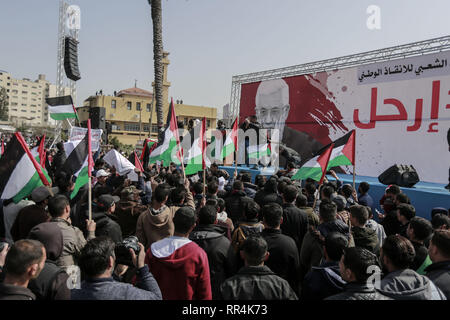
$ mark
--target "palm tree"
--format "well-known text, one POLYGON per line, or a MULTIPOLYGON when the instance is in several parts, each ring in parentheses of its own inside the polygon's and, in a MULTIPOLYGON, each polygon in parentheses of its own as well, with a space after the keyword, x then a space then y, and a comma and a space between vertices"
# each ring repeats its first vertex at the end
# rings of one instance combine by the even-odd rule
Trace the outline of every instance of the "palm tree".
MULTIPOLYGON (((161 139, 162 137, 163 119, 163 62, 162 64, 163 56, 162 26, 162 7, 161 0, 148 0, 151 7, 151 11, 153 26, 153 38, 154 58, 154 62, 155 84, 154 93, 156 100, 157 126, 158 124, 158 138, 161 139)), ((150 122, 150 128, 152 125, 150 122)))

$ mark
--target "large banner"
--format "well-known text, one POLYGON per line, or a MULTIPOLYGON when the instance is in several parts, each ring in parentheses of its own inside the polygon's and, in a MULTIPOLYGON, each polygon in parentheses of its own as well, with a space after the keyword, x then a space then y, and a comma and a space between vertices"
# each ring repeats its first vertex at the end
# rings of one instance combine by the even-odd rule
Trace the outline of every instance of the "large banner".
MULTIPOLYGON (((279 129, 282 137, 282 143, 298 152, 304 161, 325 145, 342 136, 351 130, 356 128, 356 174, 376 177, 393 164, 410 164, 415 167, 422 181, 448 183, 450 160, 449 144, 446 137, 450 126, 450 58, 450 51, 433 54, 318 73, 252 83, 242 85, 240 107, 240 123, 248 116, 256 115, 261 127, 269 129, 274 128, 279 129)), ((344 168, 349 174, 352 168, 344 168)))

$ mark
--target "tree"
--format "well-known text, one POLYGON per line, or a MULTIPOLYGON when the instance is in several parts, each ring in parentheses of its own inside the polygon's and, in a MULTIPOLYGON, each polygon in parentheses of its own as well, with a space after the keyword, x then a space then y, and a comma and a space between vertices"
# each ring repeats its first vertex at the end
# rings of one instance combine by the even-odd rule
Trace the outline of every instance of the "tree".
MULTIPOLYGON (((162 138, 163 122, 163 62, 162 64, 163 56, 162 24, 162 7, 161 0, 148 0, 151 7, 151 11, 153 26, 153 40, 154 62, 155 83, 154 94, 156 98, 156 106, 157 120, 159 136, 159 140, 163 139, 162 138)), ((150 127, 152 125, 150 122, 150 127)))
POLYGON ((7 92, 5 88, 4 87, 0 87, 0 121, 8 121, 8 105, 9 105, 7 92))

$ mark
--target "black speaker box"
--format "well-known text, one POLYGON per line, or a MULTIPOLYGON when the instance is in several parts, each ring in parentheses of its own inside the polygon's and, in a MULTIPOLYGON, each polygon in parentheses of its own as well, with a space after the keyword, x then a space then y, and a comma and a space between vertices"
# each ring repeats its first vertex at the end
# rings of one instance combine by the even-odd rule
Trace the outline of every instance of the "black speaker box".
POLYGON ((80 73, 78 65, 78 42, 74 39, 70 37, 65 37, 64 67, 65 71, 67 78, 68 78, 74 81, 77 81, 81 79, 80 73))
POLYGON ((378 178, 379 182, 386 185, 395 184, 402 187, 406 187, 410 188, 420 181, 419 177, 415 169, 412 165, 393 165, 382 173, 378 178))

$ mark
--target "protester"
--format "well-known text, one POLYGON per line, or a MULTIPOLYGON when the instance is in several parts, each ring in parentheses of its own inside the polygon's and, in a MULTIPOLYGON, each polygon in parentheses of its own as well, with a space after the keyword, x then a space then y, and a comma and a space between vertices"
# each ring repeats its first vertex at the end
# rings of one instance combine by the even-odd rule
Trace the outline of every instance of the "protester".
POLYGON ((359 192, 358 198, 358 202, 361 206, 362 205, 372 208, 374 204, 373 198, 369 195, 370 186, 369 183, 365 182, 361 182, 358 187, 358 194, 359 192))
POLYGON ((28 287, 30 280, 37 278, 44 267, 46 258, 46 252, 44 246, 38 241, 25 239, 17 241, 9 250, 6 256, 5 262, 3 270, 4 275, 4 279, 2 283, 0 283, 0 300, 36 300, 36 296, 28 287))
POLYGON ((63 251, 63 235, 57 223, 53 222, 47 222, 36 225, 31 231, 28 236, 29 239, 40 241, 44 245, 46 252, 46 259, 44 267, 38 277, 30 281, 28 288, 35 294, 38 300, 70 300, 70 290, 68 286, 68 281, 69 275, 61 268, 57 266, 56 262, 62 253, 63 251))
POLYGON ((230 241, 225 234, 224 229, 217 225, 217 211, 215 206, 207 205, 200 209, 198 217, 198 225, 190 234, 189 239, 193 241, 201 247, 207 253, 210 269, 210 273, 212 296, 213 299, 218 299, 220 292, 220 286, 226 278, 230 277, 234 273, 234 269, 236 264, 235 259, 235 255, 230 241))
POLYGON ((397 218, 400 223, 400 228, 398 233, 404 237, 407 237, 407 231, 410 221, 414 216, 415 218, 415 209, 412 205, 403 203, 400 203, 400 204, 396 206, 397 210, 397 218))
POLYGON ((384 242, 381 251, 380 260, 382 264, 385 275, 380 284, 380 292, 383 294, 396 300, 446 300, 445 296, 435 284, 425 276, 420 275, 410 268, 413 263, 415 255, 414 245, 407 239, 399 235, 393 235, 387 237, 384 242))
POLYGON ((238 255, 246 238, 253 234, 258 234, 262 232, 265 226, 259 221, 260 207, 255 201, 249 199, 243 203, 242 210, 244 214, 244 219, 238 223, 238 224, 232 235, 232 244, 235 250, 238 255))
POLYGON ((240 252, 241 257, 245 262, 245 266, 240 269, 236 275, 228 279, 222 284, 220 289, 221 295, 221 299, 226 300, 297 300, 297 296, 287 281, 278 276, 263 264, 269 258, 268 246, 265 240, 261 236, 252 235, 246 239, 240 252))
POLYGON ((181 207, 175 213, 173 218, 174 230, 173 236, 169 236, 153 243, 151 245, 147 252, 145 261, 158 283, 164 300, 212 300, 210 273, 207 253, 194 242, 189 239, 189 235, 196 225, 196 215, 193 207, 181 207))
MULTIPOLYGON (((52 219, 49 221, 57 223, 61 230, 63 235, 63 252, 57 260, 57 265, 65 269, 72 265, 76 265, 76 256, 80 253, 81 249, 86 245, 86 240, 81 230, 71 224, 70 219, 70 205, 68 199, 62 195, 57 195, 49 200, 48 207, 52 219)), ((92 220, 86 220, 88 234, 87 241, 95 237, 96 223, 92 220)))
POLYGON ((254 199, 257 204, 261 207, 265 205, 266 204, 273 202, 277 203, 281 205, 283 204, 281 196, 278 195, 278 177, 276 176, 271 176, 267 181, 264 187, 264 189, 260 190, 255 194, 255 198, 254 199))
POLYGON ((13 199, 8 199, 3 201, 3 218, 5 233, 5 237, 8 241, 13 242, 13 238, 11 234, 11 230, 17 217, 19 213, 22 209, 31 205, 36 204, 32 201, 26 200, 25 199, 18 201, 16 204, 13 199))
POLYGON ((367 221, 369 216, 367 208, 364 206, 358 205, 354 205, 349 208, 350 214, 350 219, 352 227, 351 231, 354 241, 356 247, 364 248, 368 250, 378 256, 380 249, 379 241, 377 236, 376 231, 366 226, 367 221))
POLYGON ((141 204, 140 201, 139 191, 135 186, 130 186, 125 188, 121 192, 120 201, 116 205, 114 216, 117 217, 117 222, 120 227, 122 232, 122 236, 125 238, 136 234, 136 227, 138 219, 141 214, 148 209, 147 206, 141 204))
POLYGON ((386 234, 383 225, 380 224, 373 219, 373 215, 372 211, 370 207, 366 206, 366 208, 369 214, 369 219, 367 220, 366 227, 367 227, 375 231, 376 232, 379 244, 380 249, 382 245, 385 238, 386 238, 386 234))
POLYGON ((369 277, 371 277, 372 273, 368 272, 369 268, 378 266, 378 261, 375 255, 366 249, 359 247, 353 247, 349 248, 345 248, 339 263, 341 278, 347 282, 344 286, 344 291, 336 295, 326 298, 326 300, 391 300, 390 298, 380 293, 373 284, 369 283, 369 277))
POLYGON ((46 208, 48 204, 48 200, 52 195, 51 191, 48 187, 44 186, 40 186, 32 191, 31 198, 36 204, 25 207, 20 210, 16 219, 11 229, 11 235, 14 241, 25 239, 28 235, 31 229, 38 224, 46 222, 50 220, 50 216, 47 211, 46 208))
POLYGON ((434 215, 431 222, 434 230, 446 230, 450 229, 450 217, 446 215, 442 214, 437 214, 435 215, 434 215))
POLYGON ((304 279, 301 294, 301 299, 308 300, 322 300, 326 298, 339 293, 343 291, 343 288, 346 282, 341 278, 339 266, 339 262, 343 254, 344 250, 348 245, 348 239, 340 233, 336 232, 330 232, 327 236, 323 245, 323 259, 320 265, 316 267, 312 267, 311 271, 307 273, 304 279))
POLYGON ((424 275, 425 273, 424 269, 432 263, 432 262, 428 254, 428 250, 425 245, 425 241, 429 240, 429 239, 433 233, 433 229, 431 223, 427 220, 423 218, 419 217, 415 217, 410 220, 407 231, 407 237, 413 245, 415 250, 415 257, 413 262, 410 268, 414 270, 419 274, 424 275))
POLYGON ((237 225, 239 221, 243 219, 242 208, 242 202, 250 199, 244 191, 244 185, 242 181, 236 180, 233 184, 233 188, 229 196, 225 198, 226 206, 226 211, 235 226, 237 225))
POLYGON ((429 251, 429 255, 433 263, 425 268, 426 275, 445 295, 448 301, 450 298, 450 230, 437 230, 432 237, 428 251, 429 251))
MULTIPOLYGON (((79 266, 85 279, 81 284, 81 289, 72 289, 71 296, 71 300, 162 300, 161 292, 156 281, 153 276, 149 271, 148 266, 144 263, 145 255, 145 250, 142 244, 139 243, 139 252, 137 256, 133 249, 129 249, 132 257, 133 265, 137 268, 136 277, 137 282, 135 287, 130 284, 122 283, 114 280, 113 275, 115 268, 115 245, 109 237, 99 237, 89 241, 81 251, 79 262, 79 266)), ((120 265, 116 266, 119 270, 120 265)))
POLYGON ((116 208, 116 204, 120 199, 119 197, 106 194, 99 197, 97 201, 97 205, 96 209, 92 214, 92 219, 95 221, 96 225, 95 235, 98 237, 101 236, 106 236, 111 238, 114 243, 118 243, 122 241, 122 233, 121 228, 117 221, 118 220, 114 213, 116 208))

